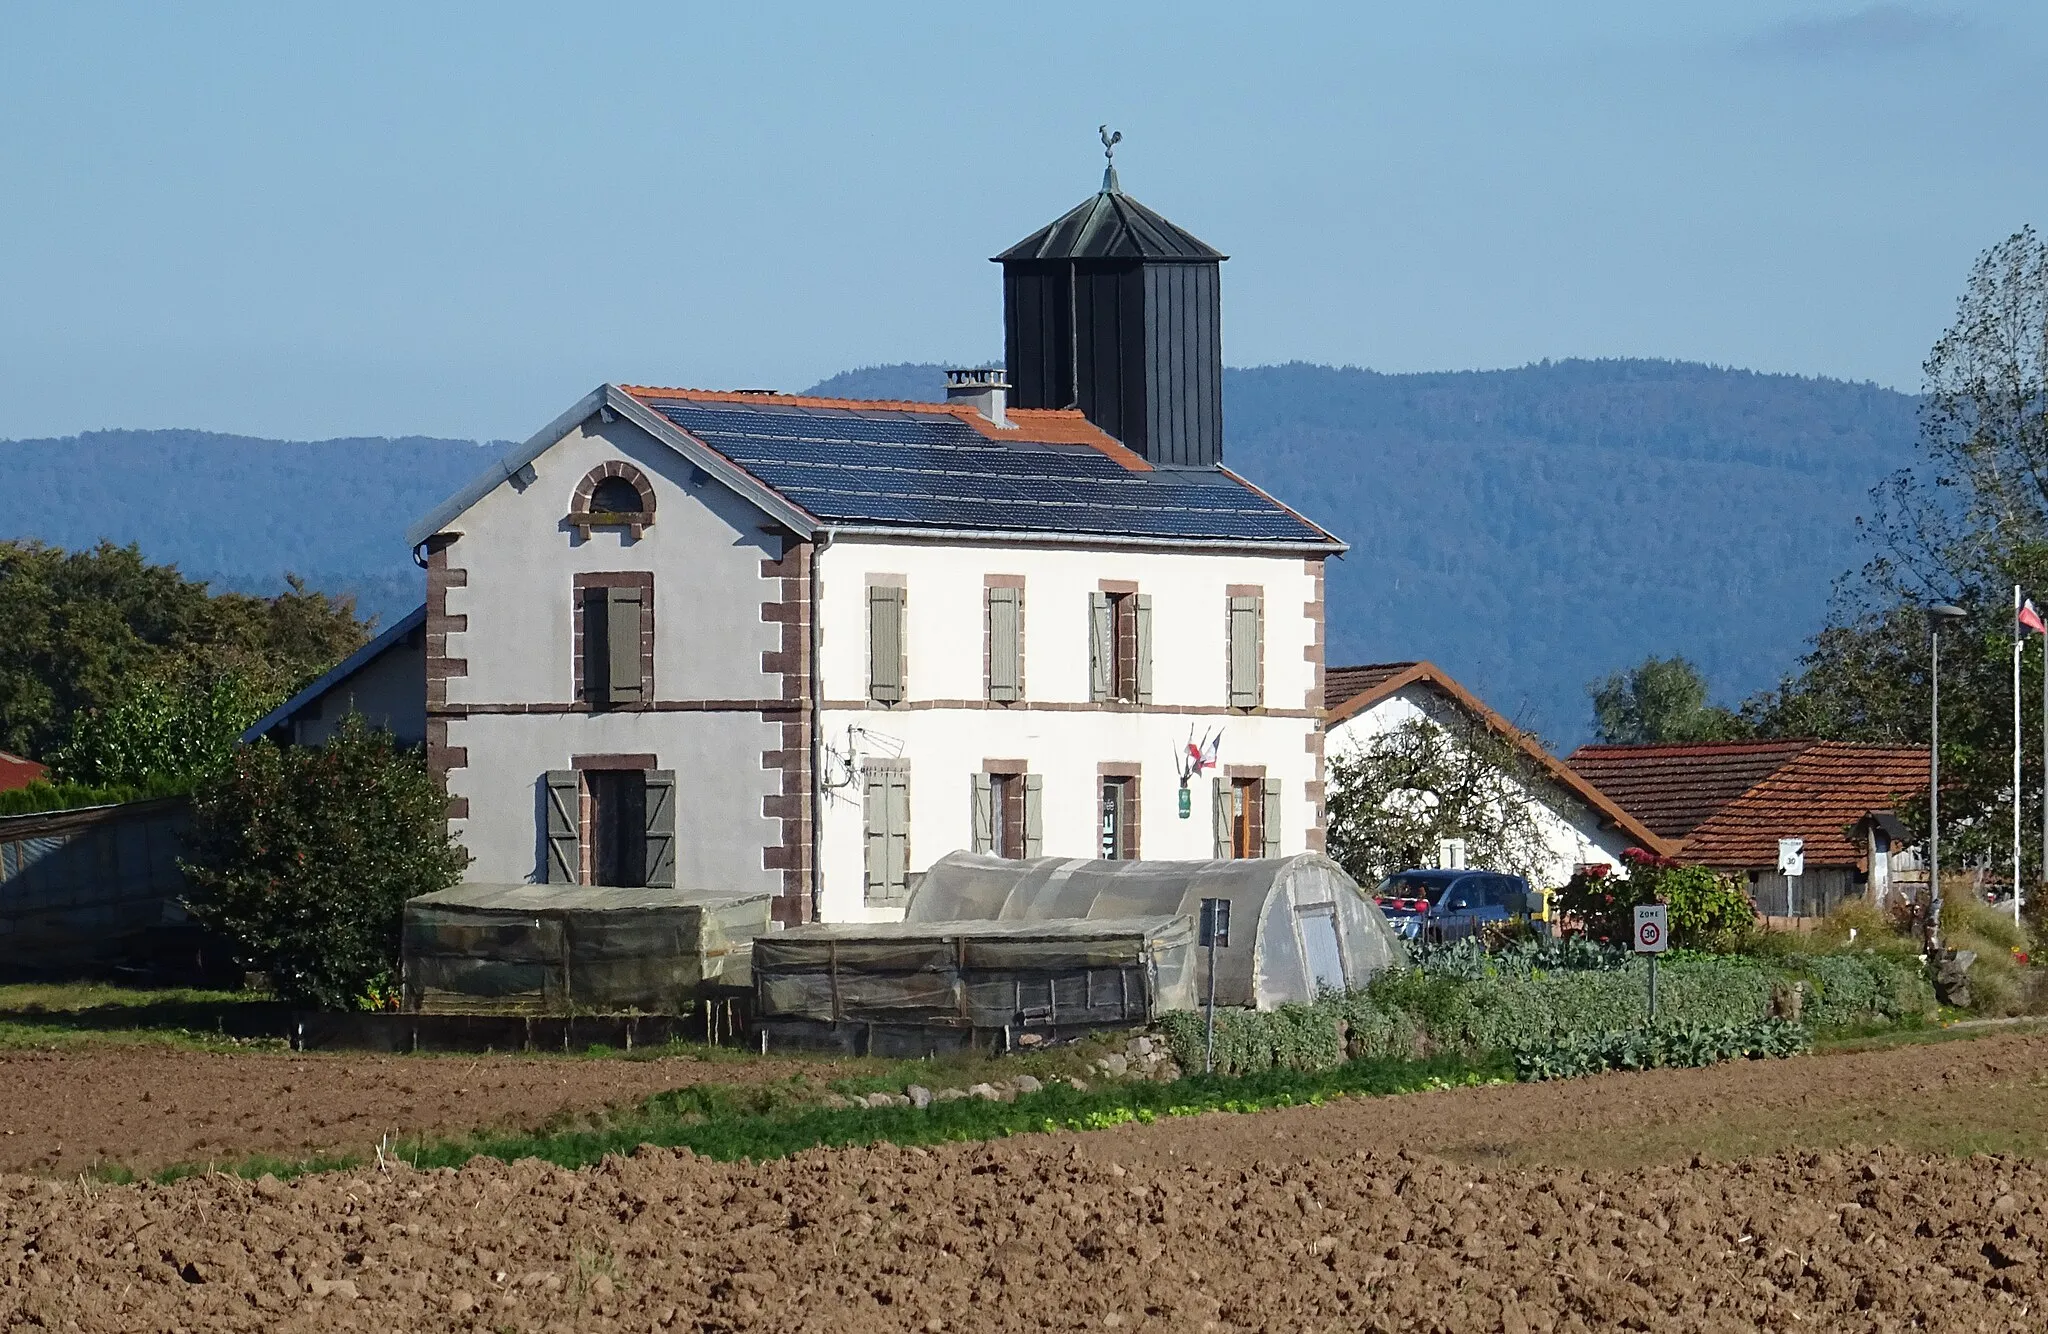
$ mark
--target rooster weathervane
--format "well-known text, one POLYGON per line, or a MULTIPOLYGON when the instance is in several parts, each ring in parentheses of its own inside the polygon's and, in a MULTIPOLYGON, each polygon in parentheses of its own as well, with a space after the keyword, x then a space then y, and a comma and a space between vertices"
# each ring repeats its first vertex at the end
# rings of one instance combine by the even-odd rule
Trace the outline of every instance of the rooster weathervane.
POLYGON ((1114 165, 1113 157, 1116 146, 1121 142, 1123 136, 1120 130, 1111 132, 1105 122, 1097 128, 1104 148, 1106 163, 1103 187, 1104 192, 1117 192, 1120 188, 1114 165))

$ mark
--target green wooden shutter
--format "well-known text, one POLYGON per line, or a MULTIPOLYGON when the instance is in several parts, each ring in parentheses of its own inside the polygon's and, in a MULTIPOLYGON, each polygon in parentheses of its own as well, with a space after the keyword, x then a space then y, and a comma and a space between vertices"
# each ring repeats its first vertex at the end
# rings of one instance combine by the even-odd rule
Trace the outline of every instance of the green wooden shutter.
POLYGON ((899 905, 905 903, 908 897, 908 841, 910 817, 907 773, 897 770, 886 773, 889 823, 885 876, 889 903, 899 905))
POLYGON ((869 588, 870 699, 880 702, 899 702, 904 698, 903 665, 903 588, 877 586, 869 588))
POLYGON ((1262 855, 1267 858, 1281 857, 1280 844, 1280 783, 1276 780, 1268 779, 1262 781, 1261 808, 1262 830, 1262 855))
POLYGON ((973 774, 971 798, 972 806, 972 852, 986 854, 992 851, 994 843, 993 787, 991 776, 987 774, 973 774))
POLYGON ((638 702, 642 697, 642 590, 637 587, 615 587, 606 589, 606 635, 608 699, 612 703, 638 702))
POLYGON ((885 771, 870 771, 866 777, 864 792, 864 818, 865 838, 864 861, 864 900, 869 903, 885 901, 887 893, 888 825, 890 810, 885 771))
POLYGON ((1034 858, 1043 856, 1042 784, 1042 776, 1037 774, 1026 774, 1023 780, 1024 820, 1024 840, 1023 857, 1034 858))
POLYGON ((676 883, 676 809, 675 772, 668 770, 648 770, 645 775, 645 825, 646 868, 644 884, 650 887, 674 887, 676 883))
POLYGON ((1153 696, 1152 673, 1152 599, 1150 594, 1136 594, 1135 622, 1137 685, 1137 703, 1151 704, 1153 696))
POLYGON ((1013 587, 998 587, 989 589, 989 699, 999 702, 1011 702, 1020 698, 1021 664, 1021 643, 1019 633, 1021 590, 1013 587))
POLYGON ((1233 596, 1229 605, 1229 705, 1235 708, 1254 708, 1259 702, 1259 599, 1249 596, 1233 596))
POLYGON ((553 884, 576 884, 581 882, 581 785, 579 772, 572 770, 548 770, 546 777, 546 882, 553 884))
POLYGON ((1115 649, 1110 597, 1107 593, 1096 592, 1089 594, 1090 695, 1091 701, 1102 702, 1110 699, 1113 693, 1115 649))
POLYGON ((1228 859, 1233 856, 1231 795, 1232 786, 1229 780, 1222 778, 1213 779, 1214 855, 1216 859, 1228 859))

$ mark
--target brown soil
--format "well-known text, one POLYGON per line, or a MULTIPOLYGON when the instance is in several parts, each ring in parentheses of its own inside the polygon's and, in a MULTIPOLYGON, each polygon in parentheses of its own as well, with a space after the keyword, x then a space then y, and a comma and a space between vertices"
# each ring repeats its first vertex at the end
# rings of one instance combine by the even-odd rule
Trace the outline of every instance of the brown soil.
POLYGON ((819 1067, 786 1061, 704 1061, 682 1058, 632 1060, 539 1056, 423 1057, 275 1053, 205 1053, 166 1047, 95 1046, 59 1052, 0 1052, 0 1171, 71 1174, 108 1162, 143 1172, 175 1164, 231 1163, 260 1155, 292 1158, 370 1152, 382 1136, 453 1135, 481 1127, 536 1128, 560 1113, 590 1110, 704 1082, 748 1083, 782 1079, 819 1067))
POLYGON ((2021 1107, 2048 1067, 2048 1038, 2009 1038, 1512 1088, 1466 1090, 924 1150, 822 1151, 755 1166, 647 1150, 589 1171, 481 1163, 460 1171, 326 1174, 283 1185, 214 1175, 159 1188, 0 1179, 0 1325, 114 1330, 399 1329, 1124 1330, 2037 1329, 2048 1309, 2048 1172, 2030 1158, 1922 1156, 1903 1148, 1787 1151, 1764 1157, 1646 1162, 1687 1139, 1735 1143, 1762 1127, 1830 1142, 1886 1107, 1911 1137, 1945 1142, 2021 1107), (1616 1149, 1637 1166, 1592 1172, 1567 1164, 1616 1149), (1426 1144, 1469 1161, 1413 1153, 1426 1144))

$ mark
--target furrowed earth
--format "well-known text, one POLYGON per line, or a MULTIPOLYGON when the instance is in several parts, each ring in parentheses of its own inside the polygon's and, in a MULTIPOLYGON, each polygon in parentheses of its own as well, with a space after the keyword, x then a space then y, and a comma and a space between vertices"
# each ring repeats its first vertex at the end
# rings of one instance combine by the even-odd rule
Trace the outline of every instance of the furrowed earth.
POLYGON ((765 1164, 726 1163, 650 1148, 587 1170, 478 1162, 460 1170, 320 1172, 285 1183, 218 1175, 134 1187, 16 1176, 0 1181, 0 1327, 100 1330, 441 1329, 1276 1329, 2038 1329, 2048 1323, 2046 1037, 2004 1037, 1535 1085, 1468 1089, 921 1149, 820 1150, 765 1164))

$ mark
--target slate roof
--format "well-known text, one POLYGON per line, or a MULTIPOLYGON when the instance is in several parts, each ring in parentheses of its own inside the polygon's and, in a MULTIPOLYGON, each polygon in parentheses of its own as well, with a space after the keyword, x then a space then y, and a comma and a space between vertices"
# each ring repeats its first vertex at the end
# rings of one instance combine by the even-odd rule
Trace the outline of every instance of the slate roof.
POLYGON ((1421 685, 1450 700, 1478 722, 1516 747, 1548 778, 1596 812, 1605 824, 1618 829, 1645 849, 1668 856, 1677 850, 1676 840, 1667 839, 1581 773, 1557 758, 1535 737, 1507 720, 1432 662, 1418 661, 1325 668, 1325 732, 1410 686, 1421 685))
POLYGON ((1335 538, 1223 467, 1156 469, 1072 411, 1019 411, 1009 414, 1015 429, 997 428, 967 406, 829 399, 626 386, 621 389, 695 444, 706 447, 821 524, 938 530, 1078 534, 1256 546, 1264 544, 1342 549, 1335 538))
POLYGON ((1039 260, 1102 259, 1141 259, 1157 261, 1214 262, 1228 257, 1113 186, 1113 179, 1105 189, 992 259, 1002 263, 1039 260))
POLYGON ((1802 837, 1807 866, 1861 868, 1867 852, 1860 838, 1852 837, 1856 826, 1870 815, 1891 812, 1904 800, 1925 791, 1929 778, 1927 749, 1915 747, 1885 747, 1816 741, 1697 826, 1684 841, 1684 858, 1726 870, 1775 868, 1780 837, 1802 837))
POLYGON ((1572 753, 1566 762, 1660 835, 1682 840, 1705 820, 1817 742, 1809 740, 1772 740, 1693 744, 1584 745, 1572 753))

